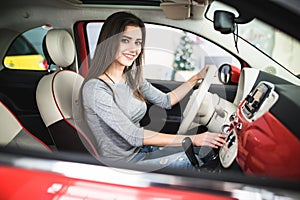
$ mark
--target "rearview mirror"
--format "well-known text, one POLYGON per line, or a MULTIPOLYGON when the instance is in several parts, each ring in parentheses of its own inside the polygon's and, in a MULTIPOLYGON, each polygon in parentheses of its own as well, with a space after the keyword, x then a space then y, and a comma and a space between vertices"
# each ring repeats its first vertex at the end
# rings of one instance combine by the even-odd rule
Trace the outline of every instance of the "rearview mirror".
POLYGON ((229 6, 217 1, 212 1, 209 5, 205 13, 205 17, 209 20, 213 22, 215 30, 219 31, 223 34, 235 33, 234 32, 238 24, 244 24, 250 22, 254 18, 252 14, 247 10, 239 8, 236 8, 229 6))
POLYGON ((226 34, 233 33, 235 29, 235 20, 234 22, 235 17, 233 13, 226 11, 225 11, 218 10, 214 12, 214 29, 219 31, 224 34, 226 34))

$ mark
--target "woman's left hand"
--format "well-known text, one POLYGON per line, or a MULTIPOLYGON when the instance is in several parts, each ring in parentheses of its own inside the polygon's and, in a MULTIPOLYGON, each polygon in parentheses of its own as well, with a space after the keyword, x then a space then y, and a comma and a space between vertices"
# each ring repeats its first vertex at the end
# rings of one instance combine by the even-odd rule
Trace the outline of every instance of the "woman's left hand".
POLYGON ((205 77, 209 67, 208 65, 206 66, 199 72, 192 76, 190 80, 194 82, 194 81, 197 82, 200 80, 203 80, 205 77))

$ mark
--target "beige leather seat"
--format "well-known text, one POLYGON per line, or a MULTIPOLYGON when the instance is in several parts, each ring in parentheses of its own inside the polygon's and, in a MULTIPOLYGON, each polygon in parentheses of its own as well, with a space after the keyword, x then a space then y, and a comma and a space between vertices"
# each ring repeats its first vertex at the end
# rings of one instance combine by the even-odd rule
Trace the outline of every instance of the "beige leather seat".
POLYGON ((4 103, 0 101, 0 119, 1 117, 0 124, 0 147, 5 148, 11 148, 21 150, 32 150, 48 152, 52 152, 52 150, 44 143, 28 131, 11 111, 4 103))
POLYGON ((76 52, 75 51, 75 46, 72 37, 66 30, 58 29, 52 29, 46 35, 44 41, 45 55, 50 57, 46 59, 55 64, 59 70, 45 76, 39 81, 36 93, 37 104, 42 118, 51 135, 56 146, 59 151, 66 151, 82 153, 90 153, 91 155, 98 156, 95 146, 95 139, 93 135, 84 133, 74 122, 73 113, 77 105, 80 88, 84 78, 79 74, 74 71, 64 69, 73 64, 76 52))

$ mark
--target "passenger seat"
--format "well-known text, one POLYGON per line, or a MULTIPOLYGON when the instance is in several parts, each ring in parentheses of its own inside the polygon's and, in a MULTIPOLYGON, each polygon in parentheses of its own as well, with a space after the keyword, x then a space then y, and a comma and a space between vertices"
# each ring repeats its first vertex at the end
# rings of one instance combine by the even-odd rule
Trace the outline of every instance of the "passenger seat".
POLYGON ((0 119, 1 117, 0 124, 0 146, 6 148, 10 148, 20 150, 20 151, 25 150, 31 150, 47 152, 52 152, 52 150, 45 144, 26 129, 17 118, 5 104, 1 101, 0 102, 0 119))
POLYGON ((45 55, 50 57, 46 58, 46 59, 56 65, 59 70, 50 74, 46 75, 39 81, 36 92, 36 98, 39 111, 45 124, 48 128, 58 151, 65 151, 81 153, 89 153, 94 156, 99 157, 95 146, 96 144, 94 136, 86 133, 81 130, 75 122, 73 114, 78 101, 80 88, 84 79, 82 76, 74 71, 66 69, 73 63, 75 56, 75 46, 72 37, 66 30, 60 29, 51 29, 46 35, 44 41, 44 47, 45 55))

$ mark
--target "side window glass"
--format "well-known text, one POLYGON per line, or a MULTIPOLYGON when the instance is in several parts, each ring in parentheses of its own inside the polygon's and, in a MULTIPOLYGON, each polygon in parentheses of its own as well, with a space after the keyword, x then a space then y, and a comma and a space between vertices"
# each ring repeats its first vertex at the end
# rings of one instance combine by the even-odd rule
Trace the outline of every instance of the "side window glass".
MULTIPOLYGON (((160 25, 146 24, 146 35, 145 54, 144 77, 148 79, 184 81, 190 78, 194 74, 200 70, 206 65, 215 65, 219 67, 223 64, 228 64, 233 65, 240 69, 242 64, 232 55, 213 43, 197 35, 178 29, 160 25)), ((99 34, 103 23, 98 22, 87 23, 87 31, 89 50, 90 54, 89 56, 91 60, 93 58, 99 34)), ((220 83, 216 75, 214 83, 220 83)))
MULTIPOLYGON (((145 59, 144 74, 145 78, 154 79, 167 80, 184 81, 188 79, 197 72, 207 65, 214 65, 219 67, 223 64, 228 64, 233 65, 240 69, 241 67, 239 60, 223 49, 206 39, 195 34, 174 28, 157 25, 147 24, 146 26, 147 34, 145 52, 145 59)), ((214 83, 221 83, 216 75, 214 83)))
POLYGON ((89 58, 91 59, 93 58, 97 43, 100 31, 102 27, 103 23, 104 22, 90 22, 92 23, 88 23, 86 27, 87 31, 87 36, 89 49, 90 55, 89 53, 89 58))
POLYGON ((12 43, 8 50, 4 59, 4 66, 10 69, 17 70, 48 70, 48 65, 43 53, 42 46, 43 39, 47 31, 52 27, 46 26, 42 26, 27 31, 17 37, 12 43))

